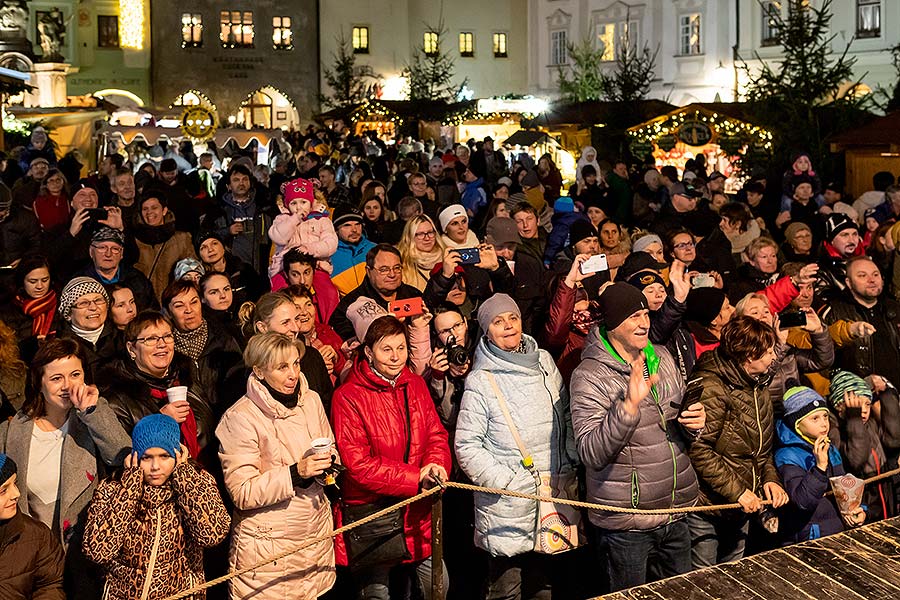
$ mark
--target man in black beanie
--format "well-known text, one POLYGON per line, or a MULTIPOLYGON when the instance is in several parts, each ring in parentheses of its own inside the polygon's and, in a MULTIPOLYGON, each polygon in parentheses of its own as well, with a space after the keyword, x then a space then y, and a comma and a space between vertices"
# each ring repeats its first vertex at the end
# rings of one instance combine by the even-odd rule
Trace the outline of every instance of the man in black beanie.
MULTIPOLYGON (((697 479, 684 449, 705 427, 705 412, 698 402, 680 410, 685 385, 674 360, 665 348, 654 346, 649 340, 650 321, 647 301, 639 289, 625 282, 617 282, 606 288, 599 298, 604 327, 595 327, 589 335, 582 356, 582 362, 572 375, 570 389, 571 413, 579 455, 586 468, 588 501, 627 508, 670 508, 693 506, 697 500, 697 479)), ((611 592, 645 583, 648 571, 667 577, 691 571, 691 538, 685 519, 679 515, 643 515, 589 511, 589 517, 609 551, 609 572, 611 592)))

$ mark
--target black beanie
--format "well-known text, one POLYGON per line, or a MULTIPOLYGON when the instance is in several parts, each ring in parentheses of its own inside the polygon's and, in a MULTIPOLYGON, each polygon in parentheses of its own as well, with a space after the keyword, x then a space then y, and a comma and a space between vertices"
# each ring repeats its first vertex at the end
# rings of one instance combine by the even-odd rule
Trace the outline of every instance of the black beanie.
POLYGON ((665 289, 666 285, 664 280, 660 274, 653 270, 642 270, 628 278, 627 282, 643 292, 643 290, 654 283, 660 283, 665 289))
POLYGON ((624 262, 619 268, 616 273, 616 281, 623 281, 627 280, 637 272, 649 269, 657 271, 668 266, 664 264, 660 265, 648 252, 632 252, 626 257, 624 262))
POLYGON ((599 297, 599 302, 603 317, 603 321, 608 331, 614 330, 633 314, 641 310, 648 309, 648 305, 643 293, 634 286, 623 282, 617 282, 607 287, 599 297))
POLYGON ((588 219, 579 219, 572 223, 569 230, 569 246, 574 248, 575 244, 589 237, 597 237, 599 241, 599 234, 597 230, 588 219))
POLYGON ((0 485, 5 484, 11 477, 17 473, 17 466, 13 459, 6 454, 0 453, 0 485))
POLYGON ((684 320, 697 322, 705 326, 709 326, 718 315, 720 313, 726 299, 726 294, 720 289, 713 287, 691 289, 689 293, 686 302, 687 305, 684 320))

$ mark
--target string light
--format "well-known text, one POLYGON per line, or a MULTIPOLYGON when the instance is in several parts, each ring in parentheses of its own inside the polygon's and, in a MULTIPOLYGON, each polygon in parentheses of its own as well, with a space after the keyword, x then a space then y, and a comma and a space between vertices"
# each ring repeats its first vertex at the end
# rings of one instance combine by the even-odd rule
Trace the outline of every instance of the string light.
POLYGON ((655 141, 670 136, 677 139, 678 132, 685 123, 696 122, 707 123, 713 130, 718 139, 720 147, 725 145, 741 147, 751 145, 760 146, 767 150, 771 150, 773 137, 772 133, 758 126, 752 124, 722 116, 715 112, 709 113, 696 109, 693 113, 685 111, 661 117, 646 125, 632 128, 628 130, 628 134, 633 138, 635 143, 642 145, 651 144, 655 141))
POLYGON ((121 48, 139 50, 143 49, 144 43, 144 29, 145 25, 144 12, 144 0, 119 0, 119 16, 120 26, 119 31, 121 48))

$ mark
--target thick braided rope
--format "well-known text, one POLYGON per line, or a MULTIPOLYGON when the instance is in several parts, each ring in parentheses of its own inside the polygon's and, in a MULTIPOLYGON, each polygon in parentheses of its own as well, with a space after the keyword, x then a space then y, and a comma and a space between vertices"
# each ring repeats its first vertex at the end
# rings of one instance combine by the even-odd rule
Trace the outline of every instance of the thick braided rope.
MULTIPOLYGON (((435 487, 370 515, 357 521, 334 530, 331 534, 317 537, 309 540, 300 545, 268 558, 248 567, 235 571, 165 598, 164 600, 182 600, 190 597, 198 592, 228 581, 243 574, 256 569, 351 530, 441 491, 445 488, 454 488, 496 495, 504 495, 512 497, 572 506, 605 512, 651 515, 661 515, 706 512, 742 508, 739 503, 715 505, 680 507, 665 509, 641 509, 622 507, 516 492, 495 488, 489 488, 456 482, 444 482, 441 487, 435 487)), ((866 485, 900 474, 900 467, 863 480, 866 485)), ((771 501, 763 500, 763 505, 770 505, 771 501)), ((825 495, 834 493, 830 491, 825 495)))

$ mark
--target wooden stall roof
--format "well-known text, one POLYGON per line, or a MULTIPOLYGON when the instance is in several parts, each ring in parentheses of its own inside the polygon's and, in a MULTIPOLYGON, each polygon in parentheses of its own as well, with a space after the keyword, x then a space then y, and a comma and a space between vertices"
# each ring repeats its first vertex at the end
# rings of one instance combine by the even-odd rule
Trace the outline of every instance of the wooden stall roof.
POLYGON ((518 130, 503 142, 504 145, 518 145, 527 147, 552 140, 548 134, 542 131, 526 130, 518 130))
POLYGON ((900 147, 900 110, 896 110, 883 116, 875 118, 866 124, 849 129, 832 137, 829 141, 833 152, 837 152, 843 150, 856 147, 885 147, 890 148, 892 152, 896 152, 900 147))
POLYGON ((603 596, 603 600, 771 600, 775 599, 806 600, 883 600, 900 596, 900 517, 823 538, 752 556, 736 562, 700 570, 681 576, 603 596))
POLYGON ((613 125, 623 129, 637 123, 646 121, 676 109, 677 107, 661 100, 651 99, 629 103, 596 101, 588 101, 572 103, 558 102, 551 104, 548 110, 534 118, 523 123, 523 127, 550 127, 568 125, 574 125, 589 127, 599 124, 606 125, 612 125, 611 121, 618 121, 613 125))

